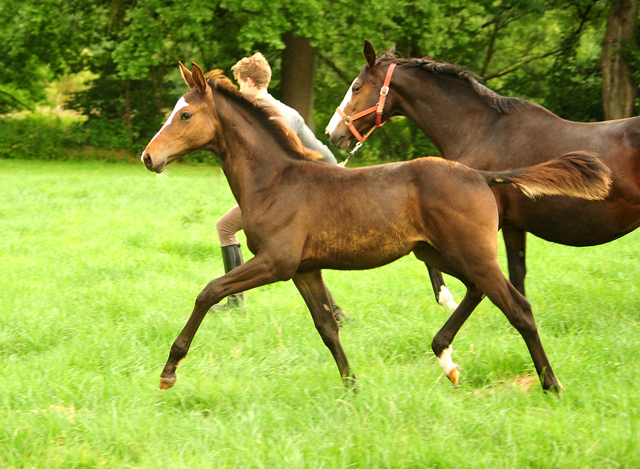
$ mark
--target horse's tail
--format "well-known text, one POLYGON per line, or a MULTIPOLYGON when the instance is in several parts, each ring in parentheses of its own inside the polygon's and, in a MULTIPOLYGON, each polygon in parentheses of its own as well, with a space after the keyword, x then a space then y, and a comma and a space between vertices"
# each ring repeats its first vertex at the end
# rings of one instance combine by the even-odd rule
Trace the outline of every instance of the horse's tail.
POLYGON ((478 171, 485 179, 490 186, 509 184, 515 184, 522 190, 524 194, 533 199, 543 195, 563 195, 591 200, 602 200, 608 195, 611 184, 611 171, 596 155, 586 152, 580 151, 566 154, 557 158, 531 167, 497 172, 487 171, 478 171))

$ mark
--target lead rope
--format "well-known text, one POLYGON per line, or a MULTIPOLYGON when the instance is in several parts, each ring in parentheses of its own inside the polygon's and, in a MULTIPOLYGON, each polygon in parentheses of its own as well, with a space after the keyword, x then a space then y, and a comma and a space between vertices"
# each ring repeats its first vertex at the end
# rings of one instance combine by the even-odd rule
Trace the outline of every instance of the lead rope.
POLYGON ((345 168, 348 162, 355 153, 363 144, 362 142, 358 142, 353 149, 349 154, 345 160, 337 165, 345 168))

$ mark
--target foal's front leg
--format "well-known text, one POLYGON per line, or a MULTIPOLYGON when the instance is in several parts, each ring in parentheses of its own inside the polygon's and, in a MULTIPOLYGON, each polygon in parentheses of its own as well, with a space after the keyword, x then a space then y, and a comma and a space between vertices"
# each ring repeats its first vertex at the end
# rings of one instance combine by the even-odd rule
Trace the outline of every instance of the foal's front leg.
POLYGON ((355 384, 356 378, 355 374, 351 370, 347 358, 339 339, 339 326, 334 316, 330 300, 320 270, 306 273, 298 273, 293 276, 293 281, 300 292, 312 315, 315 326, 325 344, 331 352, 339 369, 342 378, 346 386, 351 386, 355 384))
POLYGON ((161 375, 160 389, 167 389, 173 386, 177 378, 175 371, 187 354, 194 336, 198 329, 204 317, 212 306, 229 295, 281 280, 277 275, 277 269, 273 268, 272 262, 260 256, 257 256, 221 277, 210 282, 197 297, 193 311, 187 323, 171 347, 169 357, 161 375))

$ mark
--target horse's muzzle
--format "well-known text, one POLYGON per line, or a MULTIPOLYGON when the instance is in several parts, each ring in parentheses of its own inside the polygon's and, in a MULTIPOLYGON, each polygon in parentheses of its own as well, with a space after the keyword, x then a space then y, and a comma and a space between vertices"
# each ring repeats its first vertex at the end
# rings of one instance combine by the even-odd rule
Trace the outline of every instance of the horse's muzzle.
POLYGON ((346 134, 334 131, 333 134, 328 131, 327 130, 326 135, 330 142, 332 146, 343 150, 348 149, 350 140, 346 134))
POLYGON ((146 168, 151 171, 153 170, 153 162, 150 153, 146 152, 143 156, 142 159, 143 163, 144 163, 146 168))
POLYGON ((166 165, 165 162, 155 167, 154 166, 152 158, 150 154, 151 153, 145 152, 143 156, 142 155, 142 160, 148 170, 151 171, 158 173, 162 173, 163 172, 166 165))

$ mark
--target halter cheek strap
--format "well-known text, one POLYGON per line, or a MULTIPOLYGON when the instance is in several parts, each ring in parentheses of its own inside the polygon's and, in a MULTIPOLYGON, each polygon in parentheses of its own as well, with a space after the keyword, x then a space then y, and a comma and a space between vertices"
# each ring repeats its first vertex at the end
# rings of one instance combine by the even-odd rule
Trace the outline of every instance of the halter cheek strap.
POLYGON ((392 75, 397 63, 390 64, 382 87, 380 91, 380 98, 378 103, 374 106, 358 113, 352 116, 348 116, 338 107, 336 111, 343 121, 348 127, 356 139, 357 139, 361 145, 375 129, 384 125, 385 122, 382 122, 382 115, 387 95, 389 91, 389 87, 392 75), (376 125, 371 128, 363 137, 356 129, 353 123, 353 121, 370 114, 376 111, 376 125))

